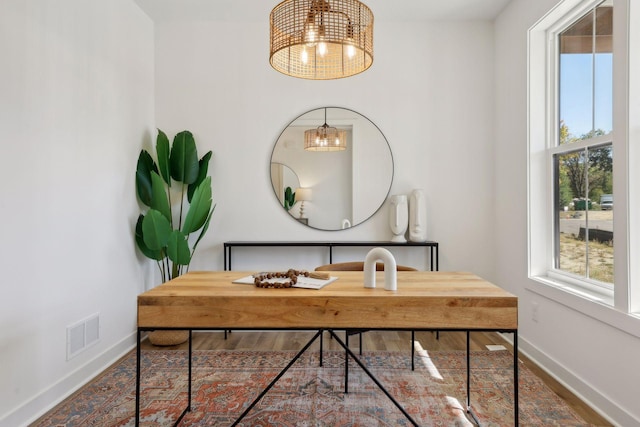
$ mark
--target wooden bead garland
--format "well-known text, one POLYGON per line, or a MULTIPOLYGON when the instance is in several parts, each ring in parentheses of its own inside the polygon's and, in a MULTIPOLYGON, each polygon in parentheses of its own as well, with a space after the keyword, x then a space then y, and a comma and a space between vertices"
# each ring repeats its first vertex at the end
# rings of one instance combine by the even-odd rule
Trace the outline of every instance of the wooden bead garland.
POLYGON ((309 277, 309 272, 300 270, 289 269, 287 272, 275 272, 261 273, 257 275, 254 275, 254 283, 256 287, 263 288, 289 288, 296 284, 299 276, 309 277), (289 280, 287 281, 277 281, 271 282, 267 280, 275 278, 284 278, 289 280))

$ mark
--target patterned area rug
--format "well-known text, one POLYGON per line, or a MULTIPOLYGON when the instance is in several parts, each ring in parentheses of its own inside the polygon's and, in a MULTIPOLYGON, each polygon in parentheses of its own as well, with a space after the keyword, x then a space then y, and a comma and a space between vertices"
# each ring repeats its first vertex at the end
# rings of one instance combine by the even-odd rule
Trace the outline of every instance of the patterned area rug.
MULTIPOLYGON (((344 353, 340 351, 325 351, 323 367, 319 367, 318 351, 307 351, 238 425, 246 427, 253 426, 305 427, 410 426, 410 422, 364 372, 352 360, 349 373, 349 394, 344 394, 344 353)), ((365 352, 362 360, 420 426, 470 426, 475 425, 464 409, 466 390, 466 364, 464 352, 421 352, 417 353, 415 372, 410 370, 410 356, 405 352, 365 352)), ((229 426, 290 360, 296 352, 211 351, 196 350, 193 359, 193 395, 192 410, 182 419, 181 426, 229 426)), ((107 426, 133 426, 135 411, 135 352, 131 352, 32 426, 38 427, 107 426)), ((141 406, 141 426, 171 426, 186 405, 186 352, 173 350, 143 350, 143 372, 141 406)), ((472 352, 472 406, 483 426, 513 426, 512 356, 508 351, 472 352)), ((520 424, 524 426, 589 426, 537 377, 520 362, 520 424)))

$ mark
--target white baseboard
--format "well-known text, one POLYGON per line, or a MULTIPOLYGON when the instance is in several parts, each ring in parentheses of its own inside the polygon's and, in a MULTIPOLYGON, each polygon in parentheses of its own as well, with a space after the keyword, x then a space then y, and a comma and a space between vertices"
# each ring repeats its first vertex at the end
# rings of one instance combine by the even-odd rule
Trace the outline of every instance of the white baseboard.
POLYGON ((0 427, 28 426, 80 388, 136 346, 136 333, 134 332, 88 362, 66 376, 19 407, 0 418, 0 427))
MULTIPOLYGON (((615 426, 622 426, 629 427, 633 426, 640 427, 640 421, 631 414, 613 402, 587 382, 573 373, 570 369, 554 360, 545 353, 538 349, 526 340, 518 337, 518 350, 566 388, 615 426)), ((508 342, 512 343, 511 334, 504 334, 503 336, 508 342)))

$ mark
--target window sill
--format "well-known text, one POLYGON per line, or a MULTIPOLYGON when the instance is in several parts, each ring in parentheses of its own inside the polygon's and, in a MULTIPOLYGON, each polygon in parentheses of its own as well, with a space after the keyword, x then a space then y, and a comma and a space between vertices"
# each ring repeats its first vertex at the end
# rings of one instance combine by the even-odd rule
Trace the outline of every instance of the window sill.
POLYGON ((594 303, 603 304, 612 307, 614 306, 614 295, 612 290, 590 284, 581 280, 577 280, 567 276, 550 271, 546 276, 534 277, 533 279, 541 282, 547 285, 569 293, 581 298, 588 300, 594 303))
POLYGON ((565 306, 569 308, 636 337, 640 339, 640 315, 633 313, 627 313, 617 310, 613 304, 613 296, 605 293, 578 287, 548 276, 533 276, 526 287, 527 290, 565 306))

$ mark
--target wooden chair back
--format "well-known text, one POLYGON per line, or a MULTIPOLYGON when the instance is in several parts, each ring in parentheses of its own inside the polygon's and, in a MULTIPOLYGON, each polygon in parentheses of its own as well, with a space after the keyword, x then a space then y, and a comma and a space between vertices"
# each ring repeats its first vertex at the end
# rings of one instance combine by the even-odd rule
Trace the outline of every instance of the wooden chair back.
MULTIPOLYGON (((364 262, 342 262, 341 263, 337 263, 322 265, 314 269, 317 271, 364 271, 364 262)), ((397 265, 397 271, 419 271, 415 268, 401 265, 397 265)), ((376 271, 384 271, 384 264, 379 262, 376 265, 376 271)))

